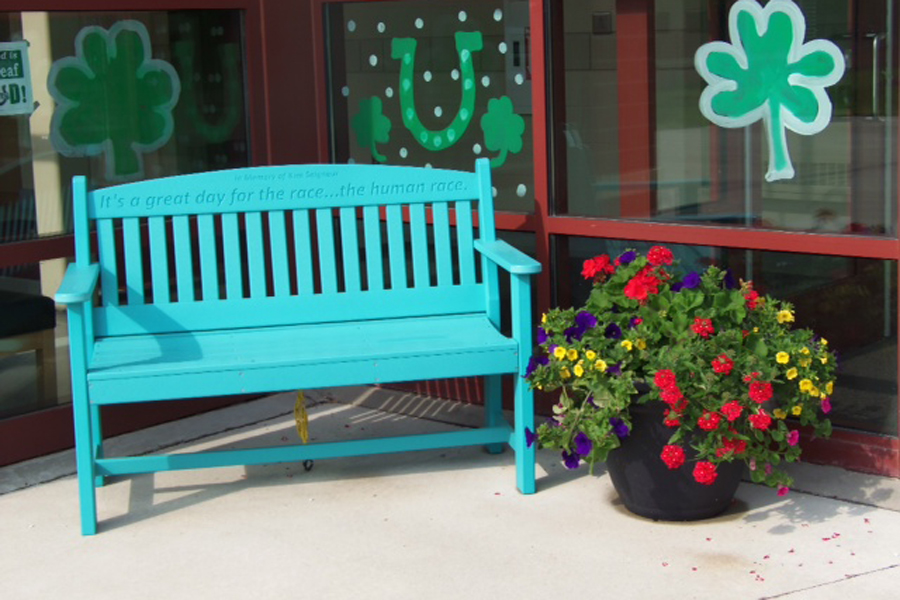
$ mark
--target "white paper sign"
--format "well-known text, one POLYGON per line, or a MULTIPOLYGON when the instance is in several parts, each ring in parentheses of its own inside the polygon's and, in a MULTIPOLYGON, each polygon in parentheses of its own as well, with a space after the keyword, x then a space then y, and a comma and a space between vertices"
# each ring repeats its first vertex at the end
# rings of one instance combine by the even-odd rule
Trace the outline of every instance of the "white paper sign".
POLYGON ((34 104, 28 57, 28 42, 24 41, 17 42, 0 42, 0 116, 9 115, 31 114, 34 109, 34 104))

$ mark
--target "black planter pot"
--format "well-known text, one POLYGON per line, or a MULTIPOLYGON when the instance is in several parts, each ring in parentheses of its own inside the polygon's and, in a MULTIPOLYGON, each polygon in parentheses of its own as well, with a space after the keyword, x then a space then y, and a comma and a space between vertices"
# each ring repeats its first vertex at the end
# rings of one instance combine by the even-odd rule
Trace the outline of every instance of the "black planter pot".
POLYGON ((607 460, 607 468, 614 486, 627 509, 635 514, 656 520, 675 521, 690 521, 714 517, 726 510, 732 501, 742 476, 744 464, 738 461, 718 464, 718 477, 712 485, 697 484, 692 475, 694 451, 685 444, 686 463, 680 468, 671 471, 659 456, 673 431, 662 423, 665 405, 657 400, 643 405, 632 405, 632 430, 630 435, 622 441, 621 447, 611 452, 607 460))

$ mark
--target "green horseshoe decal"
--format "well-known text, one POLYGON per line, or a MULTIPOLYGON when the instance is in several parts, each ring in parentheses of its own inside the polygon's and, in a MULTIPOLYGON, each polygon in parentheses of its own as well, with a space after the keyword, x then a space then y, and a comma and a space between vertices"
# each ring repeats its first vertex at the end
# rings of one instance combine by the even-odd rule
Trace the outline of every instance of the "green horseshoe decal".
POLYGON ((181 67, 182 77, 182 105, 187 112, 188 119, 198 133, 211 143, 220 143, 229 139, 244 112, 242 84, 238 67, 240 51, 237 44, 227 44, 220 46, 218 50, 225 88, 224 114, 218 124, 211 124, 206 121, 197 105, 194 80, 195 66, 194 43, 181 41, 174 44, 173 52, 181 67))
POLYGON ((451 147, 463 136, 473 118, 476 96, 476 84, 472 53, 481 51, 483 47, 482 33, 478 32, 455 32, 455 42, 459 59, 462 93, 460 108, 449 126, 441 130, 430 130, 423 125, 415 108, 414 85, 413 79, 417 41, 413 38, 393 38, 391 57, 401 61, 399 98, 401 113, 404 124, 419 144, 427 150, 438 151, 451 147))

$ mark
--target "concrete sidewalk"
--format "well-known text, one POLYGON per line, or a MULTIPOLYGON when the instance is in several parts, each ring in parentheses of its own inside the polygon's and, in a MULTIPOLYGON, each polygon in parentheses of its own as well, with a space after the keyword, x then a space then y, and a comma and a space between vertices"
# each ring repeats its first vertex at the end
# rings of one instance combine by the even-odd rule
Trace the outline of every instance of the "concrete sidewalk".
MULTIPOLYGON (((387 599, 500 598, 693 598, 890 599, 900 596, 900 481, 803 464, 796 470, 798 490, 781 499, 770 489, 744 482, 731 509, 720 518, 687 524, 657 523, 631 515, 620 506, 606 474, 564 470, 554 453, 539 451, 538 494, 525 497, 515 492, 513 454, 489 455, 477 447, 317 462, 311 473, 296 464, 226 468, 121 478, 99 490, 100 533, 92 538, 80 536, 72 452, 0 469, 0 598, 7 600, 56 598, 79 599, 383 598, 387 599)), ((316 440, 451 430, 479 419, 480 409, 386 390, 351 388, 311 393, 310 430, 316 440)), ((113 439, 110 453, 150 451, 178 443, 185 449, 295 443, 292 395, 280 395, 113 439)))

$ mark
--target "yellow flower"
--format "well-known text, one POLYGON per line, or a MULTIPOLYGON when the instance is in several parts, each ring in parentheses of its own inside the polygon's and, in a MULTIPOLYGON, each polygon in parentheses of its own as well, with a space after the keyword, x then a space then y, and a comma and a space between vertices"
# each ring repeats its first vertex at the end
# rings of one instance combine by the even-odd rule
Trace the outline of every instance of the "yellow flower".
POLYGON ((602 359, 598 359, 594 364, 595 368, 601 372, 605 372, 606 371, 608 366, 606 362, 602 359))
POLYGON ((557 359, 562 360, 566 355, 566 349, 560 346, 557 346, 554 350, 553 354, 557 359))
POLYGON ((810 354, 810 350, 806 347, 802 347, 800 351, 801 354, 808 355, 810 354))
POLYGON ((834 382, 830 380, 825 386, 825 392, 828 396, 832 395, 834 386, 834 382))
POLYGON ((826 355, 824 355, 819 358, 820 361, 823 365, 828 363, 828 356, 826 355))
POLYGON ((545 324, 547 320, 547 316, 545 312, 543 315, 542 313, 541 322, 543 324, 545 324))
POLYGON ((773 410, 773 416, 774 416, 778 419, 785 419, 787 416, 787 412, 780 408, 773 410))
POLYGON ((753 330, 754 333, 758 333, 759 331, 759 327, 754 327, 753 330))
POLYGON ((809 358, 805 358, 798 361, 798 362, 801 367, 809 367, 811 364, 811 359, 809 358))
POLYGON ((570 361, 574 361, 578 359, 578 354, 577 350, 573 349, 569 349, 567 352, 567 357, 570 361))
POLYGON ((592 361, 596 359, 596 354, 597 353, 592 350, 587 350, 585 353, 585 357, 590 361, 592 361))
POLYGON ((822 346, 826 346, 828 345, 828 341, 824 338, 820 338, 820 343, 822 346))
POLYGON ((620 345, 626 349, 627 351, 631 351, 633 346, 633 343, 629 340, 623 340, 620 345))
POLYGON ((584 369, 581 364, 576 364, 573 370, 576 377, 582 377, 584 373, 584 369))
POLYGON ((647 346, 646 341, 643 339, 637 339, 635 343, 636 347, 641 350, 645 350, 647 346))
POLYGON ((777 313, 777 319, 779 323, 794 322, 795 320, 793 312, 788 310, 782 310, 777 313))
POLYGON ((567 367, 563 367, 561 371, 561 376, 563 379, 567 379, 571 377, 571 374, 567 367))
POLYGON ((776 361, 780 364, 787 364, 790 360, 790 355, 786 352, 781 351, 776 354, 776 361))
POLYGON ((791 411, 793 415, 798 416, 802 413, 802 407, 801 405, 797 405, 793 407, 791 411))
POLYGON ((788 369, 786 373, 786 375, 787 379, 791 380, 795 379, 798 375, 798 371, 797 368, 793 367, 789 369, 788 369))
POLYGON ((807 392, 814 387, 812 381, 808 379, 804 379, 799 382, 799 388, 801 392, 807 392))
POLYGON ((814 397, 820 397, 820 390, 816 387, 814 386, 809 392, 810 395, 814 397))

